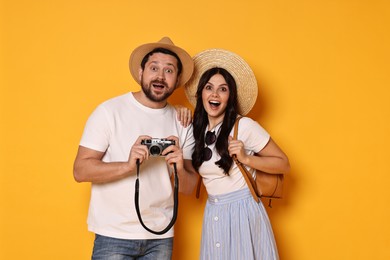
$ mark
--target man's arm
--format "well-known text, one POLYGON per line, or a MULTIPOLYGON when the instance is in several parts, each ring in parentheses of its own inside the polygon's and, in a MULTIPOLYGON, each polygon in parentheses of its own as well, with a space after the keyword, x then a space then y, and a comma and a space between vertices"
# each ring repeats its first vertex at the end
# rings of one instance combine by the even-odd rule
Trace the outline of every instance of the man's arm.
POLYGON ((199 174, 196 172, 192 165, 192 161, 190 160, 184 160, 184 169, 182 172, 178 173, 179 175, 179 191, 186 195, 191 195, 193 192, 196 186, 198 179, 199 174))
POLYGON ((102 159, 105 153, 81 146, 79 146, 78 152, 74 164, 74 179, 78 182, 106 183, 122 179, 136 173, 136 163, 138 159, 141 164, 144 160, 148 159, 149 153, 145 145, 141 145, 141 140, 152 138, 149 136, 139 136, 130 151, 128 161, 122 162, 103 162, 102 159))
POLYGON ((183 152, 179 145, 179 140, 177 136, 173 136, 166 137, 171 140, 175 140, 175 145, 168 146, 162 153, 166 155, 165 158, 166 162, 173 168, 173 164, 177 164, 176 165, 179 181, 179 192, 187 195, 191 195, 197 183, 198 178, 198 174, 195 170, 192 165, 192 161, 187 159, 183 159, 183 152))
POLYGON ((79 146, 78 152, 74 163, 74 167, 73 171, 74 177, 77 182, 105 183, 115 181, 123 178, 130 175, 133 171, 130 166, 129 162, 113 162, 107 163, 102 161, 103 155, 104 157, 104 152, 97 151, 81 146, 79 146))

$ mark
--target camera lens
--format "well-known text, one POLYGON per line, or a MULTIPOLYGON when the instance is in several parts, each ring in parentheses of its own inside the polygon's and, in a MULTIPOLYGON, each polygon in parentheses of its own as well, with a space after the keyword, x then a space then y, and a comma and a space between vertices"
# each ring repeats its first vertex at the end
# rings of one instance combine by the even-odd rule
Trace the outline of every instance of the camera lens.
POLYGON ((161 151, 160 147, 156 146, 151 146, 149 152, 150 150, 150 154, 154 156, 156 156, 160 155, 161 151))

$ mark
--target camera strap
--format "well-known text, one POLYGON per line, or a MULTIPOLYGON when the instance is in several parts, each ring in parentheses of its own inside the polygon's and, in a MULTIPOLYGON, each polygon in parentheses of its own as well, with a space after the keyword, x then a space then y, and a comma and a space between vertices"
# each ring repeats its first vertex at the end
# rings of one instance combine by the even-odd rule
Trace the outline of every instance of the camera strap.
POLYGON ((156 231, 152 230, 145 225, 142 219, 142 218, 139 207, 139 174, 140 164, 138 159, 137 162, 137 178, 135 184, 135 206, 138 218, 142 226, 148 231, 154 234, 159 235, 165 234, 165 233, 169 231, 176 221, 177 217, 178 209, 178 190, 179 184, 177 171, 176 167, 176 163, 173 164, 174 168, 174 203, 173 214, 172 218, 170 222, 166 228, 160 231, 156 231))

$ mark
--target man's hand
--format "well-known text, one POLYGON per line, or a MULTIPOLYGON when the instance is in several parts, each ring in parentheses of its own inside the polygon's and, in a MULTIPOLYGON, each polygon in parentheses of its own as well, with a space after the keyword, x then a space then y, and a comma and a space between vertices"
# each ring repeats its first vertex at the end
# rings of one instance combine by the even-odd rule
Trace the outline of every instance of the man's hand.
POLYGON ((148 159, 149 155, 149 153, 148 149, 146 145, 141 144, 142 140, 148 139, 152 139, 152 137, 146 135, 142 135, 137 138, 137 139, 131 148, 129 156, 128 162, 130 169, 136 169, 136 163, 138 159, 141 165, 143 161, 148 159))
POLYGON ((171 145, 166 148, 162 153, 165 157, 166 162, 173 168, 173 164, 176 163, 176 167, 178 171, 183 169, 183 155, 182 150, 181 150, 179 145, 179 141, 178 137, 174 136, 170 136, 166 138, 175 141, 175 145, 171 145))

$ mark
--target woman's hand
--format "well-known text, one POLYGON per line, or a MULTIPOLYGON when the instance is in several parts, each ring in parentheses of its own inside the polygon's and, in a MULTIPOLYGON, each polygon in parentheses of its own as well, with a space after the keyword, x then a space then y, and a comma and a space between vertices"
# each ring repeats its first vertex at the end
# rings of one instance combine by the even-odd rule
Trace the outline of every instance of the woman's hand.
POLYGON ((192 122, 192 111, 186 107, 178 105, 174 106, 176 110, 177 114, 177 118, 184 127, 185 127, 189 126, 192 122))
POLYGON ((229 137, 229 143, 228 148, 229 154, 232 158, 234 154, 240 162, 245 164, 245 161, 247 157, 247 154, 245 153, 244 144, 242 141, 238 140, 233 140, 233 139, 230 135, 229 137))

